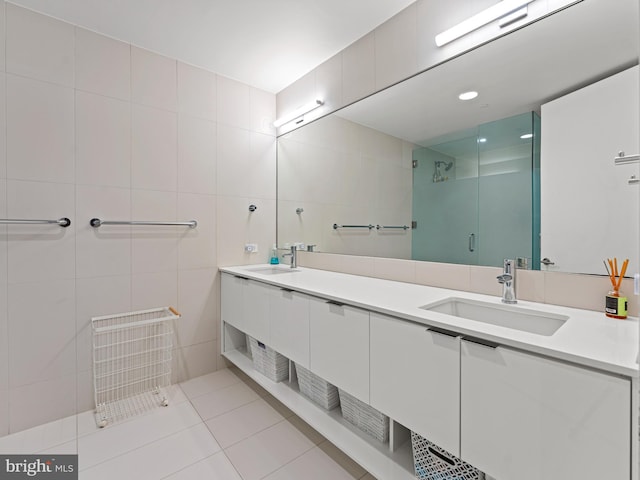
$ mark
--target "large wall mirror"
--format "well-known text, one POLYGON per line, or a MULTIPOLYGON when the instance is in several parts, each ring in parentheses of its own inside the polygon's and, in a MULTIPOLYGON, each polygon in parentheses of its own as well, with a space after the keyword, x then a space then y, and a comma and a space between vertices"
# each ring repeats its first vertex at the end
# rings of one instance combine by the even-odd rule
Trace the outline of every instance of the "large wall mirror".
POLYGON ((639 186, 628 180, 640 177, 639 164, 614 165, 614 158, 621 149, 628 154, 638 154, 638 89, 639 14, 637 0, 584 1, 479 47, 376 94, 278 138, 278 244, 316 245, 315 251, 480 265, 500 265, 503 257, 520 257, 527 260, 529 268, 603 274, 602 259, 609 256, 630 257, 629 273, 638 271, 639 186), (585 111, 574 113, 582 123, 591 106, 612 104, 591 86, 622 72, 633 82, 625 111, 618 110, 614 121, 602 119, 594 110, 592 126, 603 124, 602 136, 584 132, 556 119, 545 129, 545 106, 584 90, 574 99, 585 111), (563 153, 545 152, 545 139, 551 139, 551 125, 554 137, 580 147, 563 153), (600 216, 613 209, 622 213, 611 226, 600 216), (597 169, 584 162, 584 151, 597 153, 597 169), (472 90, 480 94, 471 101, 459 101, 458 94, 472 90), (596 176, 596 185, 581 177, 586 169, 596 176), (617 131, 627 130, 624 142, 617 138, 617 131), (558 235, 562 223, 570 228, 558 235))

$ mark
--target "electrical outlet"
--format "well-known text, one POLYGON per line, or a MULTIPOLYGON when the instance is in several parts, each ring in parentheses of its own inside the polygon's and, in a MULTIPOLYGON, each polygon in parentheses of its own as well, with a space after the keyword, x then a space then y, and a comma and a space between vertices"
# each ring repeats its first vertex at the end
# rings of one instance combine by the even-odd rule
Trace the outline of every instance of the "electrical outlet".
POLYGON ((258 245, 256 244, 245 244, 244 251, 247 253, 257 253, 258 251, 258 245))

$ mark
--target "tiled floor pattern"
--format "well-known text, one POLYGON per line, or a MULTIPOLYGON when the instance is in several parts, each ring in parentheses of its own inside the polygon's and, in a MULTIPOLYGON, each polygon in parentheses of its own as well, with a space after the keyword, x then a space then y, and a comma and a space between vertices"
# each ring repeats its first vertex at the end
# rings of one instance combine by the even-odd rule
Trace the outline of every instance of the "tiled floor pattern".
POLYGON ((174 480, 376 480, 372 476, 241 372, 225 369, 173 386, 169 392, 170 407, 157 409, 100 430, 95 425, 92 411, 0 438, 0 454, 48 453, 79 453, 80 480, 157 480, 161 479, 174 480))

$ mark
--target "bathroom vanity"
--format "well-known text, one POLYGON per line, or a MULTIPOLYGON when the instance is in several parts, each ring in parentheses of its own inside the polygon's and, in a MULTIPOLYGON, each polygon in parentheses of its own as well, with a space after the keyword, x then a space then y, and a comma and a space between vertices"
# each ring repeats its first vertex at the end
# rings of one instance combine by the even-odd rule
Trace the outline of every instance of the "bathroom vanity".
POLYGON ((522 301, 515 305, 503 305, 497 297, 305 268, 291 269, 285 266, 254 265, 222 268, 221 298, 223 330, 221 351, 225 357, 380 480, 414 478, 409 431, 413 431, 498 480, 610 479, 629 480, 636 478, 638 459, 638 320, 612 320, 597 312, 522 301), (300 395, 294 377, 290 382, 274 383, 255 371, 246 351, 246 333, 390 417, 390 441, 385 445, 367 437, 342 419, 339 409, 327 412, 300 395))

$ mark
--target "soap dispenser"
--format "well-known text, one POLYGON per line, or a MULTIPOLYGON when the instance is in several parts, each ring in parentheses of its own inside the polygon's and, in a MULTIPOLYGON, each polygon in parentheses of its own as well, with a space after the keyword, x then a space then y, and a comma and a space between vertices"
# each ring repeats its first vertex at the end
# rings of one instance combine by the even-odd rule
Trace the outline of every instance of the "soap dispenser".
POLYGON ((270 264, 274 265, 279 264, 279 260, 278 256, 277 249, 276 245, 274 243, 272 250, 272 252, 270 260, 270 264))

